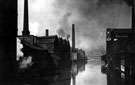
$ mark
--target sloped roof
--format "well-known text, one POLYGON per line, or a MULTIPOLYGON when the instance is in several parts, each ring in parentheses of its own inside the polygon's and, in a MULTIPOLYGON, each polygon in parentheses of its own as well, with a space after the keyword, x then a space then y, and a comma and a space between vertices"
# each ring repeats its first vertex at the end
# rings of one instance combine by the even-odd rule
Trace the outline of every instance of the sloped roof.
POLYGON ((35 45, 33 45, 27 42, 23 41, 21 41, 21 43, 32 49, 39 50, 47 50, 43 48, 43 47, 35 45))
POLYGON ((53 35, 49 36, 37 36, 37 38, 41 38, 48 39, 53 38, 57 38, 57 35, 53 35))
POLYGON ((57 35, 52 35, 54 36, 43 36, 37 37, 37 41, 47 43, 54 43, 55 40, 58 39, 57 35))

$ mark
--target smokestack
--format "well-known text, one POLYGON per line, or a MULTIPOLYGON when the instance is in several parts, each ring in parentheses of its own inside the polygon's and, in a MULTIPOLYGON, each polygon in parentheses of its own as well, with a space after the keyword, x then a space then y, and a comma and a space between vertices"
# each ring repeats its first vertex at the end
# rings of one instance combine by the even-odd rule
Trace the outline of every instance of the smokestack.
POLYGON ((24 15, 23 28, 22 35, 26 36, 30 34, 29 30, 29 26, 28 15, 28 0, 24 0, 24 15))
POLYGON ((135 15, 134 4, 134 0, 132 0, 132 29, 135 30, 135 15))
POLYGON ((72 48, 74 51, 75 47, 75 26, 76 25, 72 24, 72 48))
POLYGON ((49 36, 49 31, 50 30, 46 29, 46 36, 49 36))

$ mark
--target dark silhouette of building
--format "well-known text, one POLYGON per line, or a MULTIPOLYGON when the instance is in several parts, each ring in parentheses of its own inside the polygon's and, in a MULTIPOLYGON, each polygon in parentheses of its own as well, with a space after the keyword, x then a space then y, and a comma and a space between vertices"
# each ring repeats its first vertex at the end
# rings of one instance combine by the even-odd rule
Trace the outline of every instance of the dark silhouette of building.
POLYGON ((135 30, 135 6, 134 8, 135 1, 133 0, 132 1, 132 29, 135 30))
MULTIPOLYGON (((33 58, 38 58, 37 54, 34 53, 38 51, 40 52, 38 52, 39 56, 43 56, 43 55, 40 54, 44 54, 44 58, 45 57, 47 57, 45 58, 50 57, 52 58, 48 58, 49 59, 53 59, 55 64, 67 63, 68 65, 70 62, 70 45, 69 40, 63 39, 59 37, 56 35, 49 35, 49 31, 50 30, 46 29, 46 37, 45 35, 43 36, 38 36, 30 35, 29 28, 29 23, 28 18, 29 20, 28 13, 28 0, 25 0, 24 3, 24 19, 22 35, 19 35, 18 37, 21 41, 22 45, 23 43, 23 48, 22 50, 24 54, 24 57, 27 57, 32 55, 33 58)), ((47 59, 45 59, 43 59, 47 62, 48 62, 47 59)))
MULTIPOLYGON (((134 80, 135 76, 135 62, 134 64, 135 60, 134 56, 135 54, 135 29, 134 31, 135 25, 135 18, 134 14, 135 16, 134 7, 134 0, 133 0, 132 5, 132 28, 122 29, 108 28, 106 34, 107 32, 106 36, 107 44, 106 46, 107 50, 106 55, 106 59, 104 59, 107 63, 109 65, 106 65, 110 68, 117 70, 119 70, 119 71, 124 73, 125 77, 125 83, 126 85, 130 84, 128 85, 133 85, 135 84, 134 80), (122 72, 121 66, 125 67, 124 68, 124 69, 122 72), (124 60, 124 64, 123 62, 124 60)), ((104 57, 103 55, 102 57, 104 57)))
POLYGON ((131 85, 129 84, 125 84, 124 79, 124 75, 121 75, 123 74, 119 71, 118 70, 109 68, 102 66, 101 68, 101 72, 105 74, 106 74, 107 78, 107 85, 131 85))
POLYGON ((11 84, 13 83, 9 82, 14 80, 14 75, 16 71, 15 69, 16 65, 16 44, 17 28, 17 0, 0 0, 0 70, 1 68, 0 73, 0 84, 4 84, 5 85, 4 82, 7 83, 7 82, 11 84))
POLYGON ((29 24, 28 11, 28 0, 24 0, 24 5, 25 3, 24 10, 24 18, 23 29, 24 29, 22 33, 23 37, 24 36, 30 35, 29 28, 29 24))
POLYGON ((76 25, 72 24, 72 51, 74 51, 75 47, 75 26, 76 25))

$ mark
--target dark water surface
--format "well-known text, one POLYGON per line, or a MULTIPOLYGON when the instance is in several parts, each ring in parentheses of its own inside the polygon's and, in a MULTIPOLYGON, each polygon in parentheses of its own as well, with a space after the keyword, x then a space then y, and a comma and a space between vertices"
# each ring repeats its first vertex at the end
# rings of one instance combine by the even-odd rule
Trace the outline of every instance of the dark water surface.
POLYGON ((54 76, 53 75, 51 80, 51 76, 45 79, 48 81, 48 85, 107 85, 107 78, 106 74, 102 73, 101 70, 101 65, 103 65, 103 61, 102 63, 101 61, 98 57, 97 59, 92 59, 85 61, 80 61, 72 63, 72 64, 71 68, 70 66, 68 66, 64 68, 59 71, 61 73, 59 74, 54 76))
MULTIPOLYGON (((50 72, 46 71, 46 72, 41 71, 37 71, 36 69, 31 70, 27 70, 23 72, 18 74, 17 76, 17 80, 13 80, 11 84, 10 82, 7 84, 5 85, 116 85, 114 84, 110 84, 107 82, 108 78, 107 79, 106 70, 105 72, 103 68, 102 70, 102 65, 105 63, 100 61, 102 60, 99 58, 92 58, 90 59, 85 61, 83 60, 84 61, 79 61, 75 62, 70 65, 65 66, 57 70, 51 70, 50 72), (43 74, 45 75, 42 75, 43 74)), ((4 85, 6 84, 1 84, 4 85)), ((120 84, 115 84, 118 85, 120 84)))

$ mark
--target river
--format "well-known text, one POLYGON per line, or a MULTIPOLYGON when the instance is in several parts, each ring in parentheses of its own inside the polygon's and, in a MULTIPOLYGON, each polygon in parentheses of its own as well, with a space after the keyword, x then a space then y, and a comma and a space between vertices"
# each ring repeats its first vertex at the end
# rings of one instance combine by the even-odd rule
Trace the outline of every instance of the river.
POLYGON ((51 81, 51 76, 49 81, 49 77, 45 79, 48 79, 49 83, 48 81, 48 85, 107 85, 107 78, 106 74, 105 74, 101 72, 101 68, 104 63, 102 62, 101 62, 100 58, 95 58, 97 59, 92 59, 85 61, 80 61, 72 63, 72 64, 71 68, 70 66, 62 69, 60 70, 60 74, 58 75, 53 76, 53 81, 51 81))
POLYGON ((124 77, 119 71, 115 70, 109 69, 103 66, 105 62, 101 61, 100 57, 96 57, 98 58, 90 58, 89 60, 83 61, 85 60, 81 61, 73 62, 72 65, 68 65, 64 67, 63 67, 58 70, 50 71, 54 73, 50 74, 49 73, 51 72, 46 73, 46 75, 44 76, 39 76, 35 70, 34 72, 36 73, 27 72, 27 74, 24 74, 23 79, 21 77, 21 83, 20 81, 15 83, 15 85, 17 84, 22 85, 125 85, 122 80, 122 77, 124 77))

